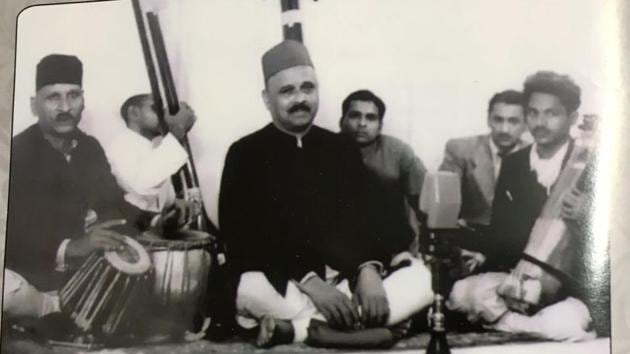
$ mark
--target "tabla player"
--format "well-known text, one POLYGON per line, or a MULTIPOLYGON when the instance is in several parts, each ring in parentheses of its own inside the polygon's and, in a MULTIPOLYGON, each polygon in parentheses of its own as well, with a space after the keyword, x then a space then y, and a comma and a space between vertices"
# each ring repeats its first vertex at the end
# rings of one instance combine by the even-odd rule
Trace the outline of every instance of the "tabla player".
POLYGON ((144 212, 124 201, 122 191, 117 184, 103 150, 97 140, 81 131, 78 127, 84 109, 83 66, 78 57, 72 55, 52 54, 41 59, 36 68, 36 91, 30 102, 32 112, 38 118, 37 122, 16 136, 13 141, 10 177, 3 314, 7 319, 36 318, 59 311, 59 300, 56 292, 70 273, 77 269, 83 259, 95 250, 118 250, 124 247, 122 232, 132 235, 155 224, 177 222, 158 214, 144 212))

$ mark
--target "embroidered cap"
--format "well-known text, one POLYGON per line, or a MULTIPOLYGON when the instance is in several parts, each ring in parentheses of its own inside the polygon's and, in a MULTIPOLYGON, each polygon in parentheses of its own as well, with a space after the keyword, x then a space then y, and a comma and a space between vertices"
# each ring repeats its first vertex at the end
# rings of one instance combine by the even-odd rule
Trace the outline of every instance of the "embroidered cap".
POLYGON ((283 70, 296 66, 304 65, 313 67, 309 53, 305 46, 300 42, 293 40, 285 40, 267 51, 262 58, 263 73, 265 82, 267 82, 270 77, 283 70))

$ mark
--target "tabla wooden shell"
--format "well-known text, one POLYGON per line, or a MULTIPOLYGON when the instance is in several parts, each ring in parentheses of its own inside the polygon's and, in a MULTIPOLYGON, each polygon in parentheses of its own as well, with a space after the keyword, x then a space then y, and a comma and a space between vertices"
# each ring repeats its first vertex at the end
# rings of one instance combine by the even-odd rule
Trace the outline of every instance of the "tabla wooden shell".
POLYGON ((141 245, 130 237, 125 236, 125 242, 129 251, 133 251, 129 257, 127 252, 107 252, 97 251, 92 253, 78 270, 60 291, 60 302, 62 311, 68 314, 78 327, 87 332, 109 335, 126 332, 135 316, 136 304, 145 297, 150 285, 151 264, 149 255, 141 245))
POLYGON ((165 311, 182 313, 180 317, 190 316, 200 311, 202 298, 206 293, 208 282, 208 277, 212 263, 211 250, 213 239, 208 233, 190 230, 182 230, 168 239, 161 238, 148 232, 141 235, 138 240, 148 251, 154 267, 152 292, 159 305, 163 306, 165 311))

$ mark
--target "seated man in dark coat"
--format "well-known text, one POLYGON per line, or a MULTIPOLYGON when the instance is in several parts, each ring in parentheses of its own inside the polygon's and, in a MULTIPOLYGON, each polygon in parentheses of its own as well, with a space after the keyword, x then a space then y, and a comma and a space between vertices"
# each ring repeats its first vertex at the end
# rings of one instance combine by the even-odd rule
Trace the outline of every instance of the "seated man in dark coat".
POLYGON ((31 108, 38 121, 13 139, 7 232, 6 263, 3 312, 7 318, 40 317, 59 310, 59 301, 56 292, 84 258, 96 250, 116 250, 124 248, 123 233, 131 236, 152 224, 156 226, 166 220, 159 215, 146 213, 124 202, 122 191, 116 183, 102 148, 94 138, 77 128, 84 106, 82 83, 82 64, 77 57, 53 54, 43 58, 37 66, 36 93, 31 99, 31 108))
POLYGON ((300 42, 286 41, 269 50, 262 58, 265 83, 263 97, 273 122, 262 129, 239 140, 229 148, 223 173, 219 205, 220 224, 228 246, 228 259, 238 286, 236 297, 237 320, 242 327, 253 328, 260 324, 258 344, 263 346, 292 341, 304 341, 316 345, 350 345, 341 332, 327 332, 331 327, 349 332, 361 326, 378 327, 375 332, 369 332, 363 339, 393 338, 392 332, 386 326, 401 322, 430 302, 430 274, 423 265, 415 264, 400 270, 383 281, 380 274, 389 255, 382 251, 387 238, 374 234, 368 224, 364 169, 359 152, 351 142, 339 135, 313 125, 318 106, 318 84, 315 72, 306 48, 300 42), (326 336, 318 336, 319 330, 313 324, 326 321, 326 336), (352 294, 348 280, 352 280, 352 294))
MULTIPOLYGON (((535 141, 533 145, 507 157, 501 166, 493 206, 489 241, 484 250, 487 259, 482 269, 485 273, 469 277, 456 283, 452 292, 449 304, 452 309, 466 313, 471 320, 475 321, 480 319, 500 330, 533 333, 545 338, 560 340, 582 340, 593 337, 593 333, 588 331, 591 320, 587 300, 577 292, 568 292, 555 303, 530 316, 510 311, 504 300, 497 295, 497 287, 506 279, 507 275, 518 263, 528 242, 532 229, 574 148, 575 143, 569 132, 578 117, 577 109, 580 103, 580 90, 569 77, 550 72, 540 72, 527 79, 524 86, 528 127, 535 141), (556 319, 563 316, 561 322, 556 319)), ((569 226, 586 217, 589 195, 575 189, 566 193, 562 215, 569 226)), ((579 252, 583 245, 581 232, 575 228, 568 252, 579 252)))

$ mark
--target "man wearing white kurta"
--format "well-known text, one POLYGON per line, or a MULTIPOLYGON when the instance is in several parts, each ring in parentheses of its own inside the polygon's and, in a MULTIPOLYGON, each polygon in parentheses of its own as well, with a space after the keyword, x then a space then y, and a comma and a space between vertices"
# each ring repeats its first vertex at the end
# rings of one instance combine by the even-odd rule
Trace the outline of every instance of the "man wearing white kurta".
POLYGON ((112 171, 121 187, 126 191, 125 200, 143 210, 157 212, 174 203, 176 197, 170 178, 174 174, 187 162, 188 156, 186 149, 181 145, 180 141, 195 123, 195 116, 191 108, 183 103, 179 112, 174 115, 166 114, 165 118, 169 131, 164 135, 157 116, 153 108, 153 100, 149 94, 142 94, 129 97, 121 107, 121 114, 127 126, 112 142, 105 151, 112 167, 112 171))

